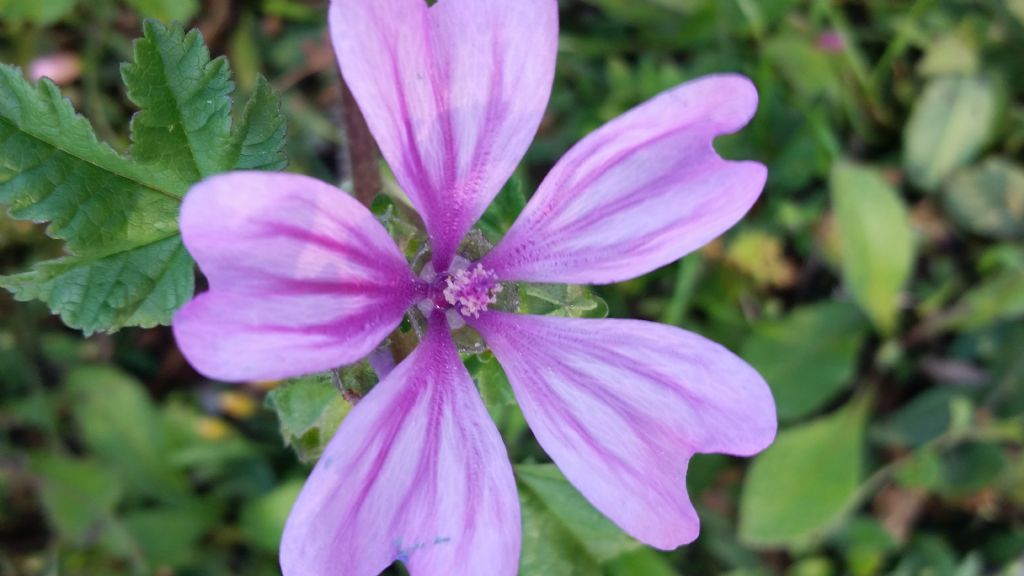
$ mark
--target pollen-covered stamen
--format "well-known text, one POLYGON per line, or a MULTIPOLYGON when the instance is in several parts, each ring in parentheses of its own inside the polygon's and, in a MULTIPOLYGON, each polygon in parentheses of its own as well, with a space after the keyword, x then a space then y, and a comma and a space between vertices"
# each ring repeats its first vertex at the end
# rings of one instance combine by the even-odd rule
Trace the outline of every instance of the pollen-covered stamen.
POLYGON ((489 305, 497 302, 497 295, 502 292, 503 288, 494 272, 486 269, 480 263, 456 272, 446 278, 446 286, 443 292, 445 300, 463 315, 478 318, 480 313, 486 311, 489 305))

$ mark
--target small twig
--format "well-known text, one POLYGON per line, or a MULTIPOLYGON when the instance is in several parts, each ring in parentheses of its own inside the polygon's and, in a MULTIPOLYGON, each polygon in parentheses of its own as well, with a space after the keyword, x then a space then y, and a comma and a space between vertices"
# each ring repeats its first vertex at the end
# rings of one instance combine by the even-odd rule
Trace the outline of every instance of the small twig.
POLYGON ((378 164, 378 149, 354 97, 343 79, 341 83, 342 95, 342 114, 347 139, 349 167, 357 200, 369 208, 382 187, 378 164))

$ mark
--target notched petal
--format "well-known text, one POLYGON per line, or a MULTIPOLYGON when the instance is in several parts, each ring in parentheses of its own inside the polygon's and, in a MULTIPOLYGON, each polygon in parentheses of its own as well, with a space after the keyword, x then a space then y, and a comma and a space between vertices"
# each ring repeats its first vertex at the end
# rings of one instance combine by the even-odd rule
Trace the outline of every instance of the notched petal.
POLYGON ((397 180, 424 219, 432 239, 436 269, 446 270, 460 241, 508 179, 534 137, 550 96, 558 41, 557 2, 553 0, 443 0, 428 9, 425 0, 333 0, 330 11, 331 33, 343 74, 397 180))
POLYGON ((478 329, 504 368, 525 417, 539 442, 566 476, 594 506, 639 540, 665 550, 693 541, 698 533, 698 519, 686 492, 685 475, 692 454, 706 452, 750 456, 770 445, 776 432, 775 406, 768 386, 752 368, 723 347, 694 334, 673 327, 641 321, 573 319, 488 312, 470 323, 478 329))
POLYGON ((173 328, 179 347, 193 366, 206 376, 228 381, 271 380, 325 370, 357 361, 369 353, 399 324, 406 309, 418 295, 420 287, 397 247, 373 215, 343 191, 311 178, 286 174, 236 172, 210 178, 192 188, 182 208, 181 227, 185 244, 210 282, 210 290, 185 306, 174 318, 173 328))
POLYGON ((715 137, 737 131, 750 120, 757 108, 757 91, 747 78, 735 75, 717 75, 694 80, 662 94, 603 126, 571 149, 555 166, 503 240, 482 262, 503 278, 534 282, 600 284, 632 279, 681 258, 729 229, 750 209, 762 191, 767 177, 766 167, 754 162, 725 162, 712 147, 715 137))
POLYGON ((517 573, 520 541, 520 518, 514 478, 504 445, 450 339, 443 315, 434 315, 425 341, 354 408, 337 432, 303 490, 288 521, 281 547, 281 565, 285 576, 341 574, 348 576, 375 576, 396 560, 406 563, 412 576, 474 576, 482 574, 513 576, 517 573))

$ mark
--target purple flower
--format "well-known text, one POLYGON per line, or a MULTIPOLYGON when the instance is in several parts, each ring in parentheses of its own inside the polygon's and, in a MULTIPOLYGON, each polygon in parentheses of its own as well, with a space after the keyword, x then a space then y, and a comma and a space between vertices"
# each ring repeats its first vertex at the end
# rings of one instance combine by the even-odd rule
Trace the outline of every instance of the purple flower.
POLYGON ((427 311, 427 328, 418 348, 383 379, 346 418, 309 479, 289 518, 280 553, 285 576, 372 575, 401 559, 415 576, 516 574, 520 543, 520 517, 515 482, 507 454, 451 339, 450 324, 464 322, 479 332, 502 365, 535 436, 568 479, 600 510, 630 534, 653 546, 668 550, 697 538, 698 520, 684 488, 688 460, 698 451, 750 456, 771 444, 777 427, 770 389, 753 369, 723 347, 681 329, 642 321, 572 319, 523 315, 490 309, 504 282, 609 283, 634 278, 676 260, 727 230, 749 210, 764 186, 767 170, 758 163, 724 161, 713 151, 712 140, 743 127, 756 111, 757 91, 743 76, 721 75, 694 80, 656 97, 586 137, 556 165, 501 243, 476 263, 456 254, 461 241, 511 174, 538 128, 551 90, 558 38, 557 0, 442 0, 429 9, 423 0, 334 0, 330 10, 331 29, 341 68, 399 184, 426 223, 432 247, 432 262, 416 274, 374 216, 348 195, 324 183, 297 175, 240 172, 214 177, 196 186, 184 202, 181 225, 186 244, 209 279, 210 287, 175 316, 174 331, 184 353, 196 368, 210 377, 233 381, 274 379, 325 370, 357 361, 373 351, 412 307, 427 311))
POLYGON ((834 54, 841 53, 844 49, 844 41, 842 36, 836 31, 825 31, 820 34, 817 39, 817 45, 818 49, 824 52, 834 54))

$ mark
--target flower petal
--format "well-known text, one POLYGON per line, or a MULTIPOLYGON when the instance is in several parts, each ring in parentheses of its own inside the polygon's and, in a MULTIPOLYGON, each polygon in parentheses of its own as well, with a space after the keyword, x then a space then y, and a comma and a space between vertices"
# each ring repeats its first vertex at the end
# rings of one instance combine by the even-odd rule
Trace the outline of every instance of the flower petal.
POLYGON ((186 246, 208 278, 211 290, 186 305, 174 318, 174 332, 180 348, 192 365, 206 376, 227 381, 269 380, 329 369, 359 360, 373 350, 398 324, 419 290, 416 280, 396 245, 370 212, 344 192, 317 180, 296 175, 247 172, 236 172, 210 178, 195 186, 185 198, 181 216, 181 229, 186 246))
POLYGON ((516 487, 504 445, 454 347, 442 316, 433 320, 427 336, 417 349, 355 407, 337 432, 305 486, 287 522, 281 548, 281 565, 285 576, 337 575, 374 576, 398 559, 408 566, 412 576, 448 576, 488 574, 514 576, 517 570, 520 541, 520 519, 516 487))
POLYGON ((724 348, 697 335, 670 326, 634 320, 594 320, 531 316, 488 312, 472 322, 502 364, 525 417, 539 442, 567 477, 594 506, 639 540, 665 550, 693 541, 698 533, 698 520, 686 492, 685 477, 688 461, 695 452, 711 452, 747 456, 757 453, 772 443, 776 429, 774 402, 766 384, 752 368, 724 348))
POLYGON ((330 11, 331 33, 343 74, 397 180, 424 219, 432 237, 436 269, 446 269, 460 241, 512 173, 535 134, 550 96, 558 39, 557 4, 556 0, 442 0, 429 9, 424 0, 333 0, 330 11))
POLYGON ((752 162, 729 162, 719 158, 712 145, 713 138, 738 130, 750 120, 757 107, 757 91, 745 77, 719 74, 688 82, 641 105, 586 137, 558 162, 501 243, 482 261, 503 279, 542 282, 596 284, 632 279, 673 261, 703 245, 734 225, 753 205, 763 188, 767 172, 763 165, 752 162))

